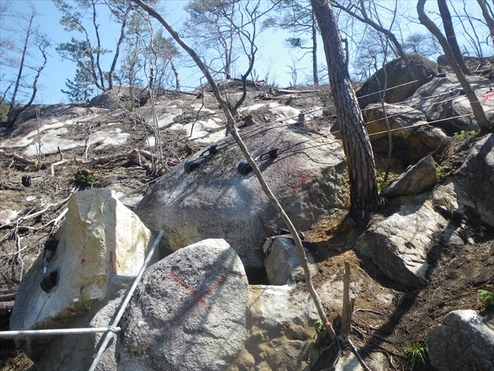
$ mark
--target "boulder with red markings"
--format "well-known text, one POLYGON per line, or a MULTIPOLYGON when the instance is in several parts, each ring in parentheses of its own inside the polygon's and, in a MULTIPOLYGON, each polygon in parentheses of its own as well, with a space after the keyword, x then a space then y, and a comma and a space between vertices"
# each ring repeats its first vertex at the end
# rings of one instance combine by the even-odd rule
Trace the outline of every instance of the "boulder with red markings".
MULTIPOLYGON (((164 230, 164 247, 173 251, 206 238, 224 238, 238 253, 250 276, 264 270, 263 265, 265 256, 262 250, 265 239, 275 234, 284 226, 276 211, 262 190, 258 180, 247 164, 233 139, 228 137, 196 155, 168 172, 161 179, 136 206, 136 212, 147 227, 155 231, 164 230)), ((345 158, 341 142, 331 135, 323 136, 295 127, 277 123, 268 125, 247 127, 241 134, 273 191, 299 231, 308 230, 323 216, 349 208, 349 185, 345 158)))
MULTIPOLYGON (((143 263, 146 251, 153 240, 151 233, 141 222, 136 215, 117 200, 110 191, 102 189, 93 189, 76 193, 69 199, 67 216, 56 236, 25 275, 20 283, 10 322, 11 330, 52 329, 56 328, 87 327, 95 313, 113 297, 116 291, 126 287, 131 279, 136 276, 143 263)), ((94 350, 94 342, 91 334, 50 337, 34 337, 18 338, 17 344, 37 365, 40 369, 58 369, 87 370, 91 362, 91 356, 94 350), (58 352, 64 356, 57 356, 58 352)))
POLYGON ((208 239, 186 247, 172 254, 150 267, 145 273, 125 313, 122 324, 125 331, 116 350, 118 369, 151 371, 166 370, 225 370, 228 363, 232 361, 242 347, 247 336, 247 304, 248 282, 243 265, 234 249, 221 239, 208 239))

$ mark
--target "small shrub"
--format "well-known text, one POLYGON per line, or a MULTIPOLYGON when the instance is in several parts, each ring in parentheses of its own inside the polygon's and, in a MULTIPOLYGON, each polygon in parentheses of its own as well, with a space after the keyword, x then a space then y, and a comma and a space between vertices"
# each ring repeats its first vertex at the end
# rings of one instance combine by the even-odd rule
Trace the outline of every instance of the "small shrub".
POLYGON ((131 100, 127 100, 125 103, 125 109, 129 111, 133 111, 134 106, 132 101, 131 100))
POLYGON ((394 175, 394 173, 392 172, 385 172, 377 174, 377 181, 378 193, 381 193, 384 188, 390 184, 391 180, 390 180, 394 175))
POLYGON ((328 333, 327 329, 322 320, 318 319, 314 324, 314 326, 318 338, 322 338, 327 337, 328 333))
POLYGON ((453 139, 455 140, 459 140, 464 138, 467 136, 471 136, 476 134, 475 130, 465 131, 466 130, 462 130, 459 132, 455 132, 453 135, 453 139))
POLYGON ((0 101, 0 117, 4 116, 8 116, 7 115, 9 111, 9 104, 3 101, 0 101))
POLYGON ((449 174, 451 170, 451 166, 447 165, 440 165, 437 163, 435 163, 436 171, 440 182, 444 181, 449 174))
POLYGON ((426 341, 421 342, 409 344, 407 343, 403 349, 408 363, 412 369, 418 364, 425 365, 426 360, 427 356, 426 341))
POLYGON ((94 174, 91 173, 85 170, 78 170, 75 174, 73 180, 74 184, 82 188, 90 188, 94 183, 95 179, 94 174))
POLYGON ((478 296, 484 301, 487 307, 494 307, 494 293, 490 291, 482 289, 479 289, 477 292, 478 296))

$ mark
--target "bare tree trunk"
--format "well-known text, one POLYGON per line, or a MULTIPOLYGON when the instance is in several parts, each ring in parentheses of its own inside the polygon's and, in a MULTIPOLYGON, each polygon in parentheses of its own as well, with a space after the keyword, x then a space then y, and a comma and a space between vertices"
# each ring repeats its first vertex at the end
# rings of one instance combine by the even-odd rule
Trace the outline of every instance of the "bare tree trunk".
MULTIPOLYGON (((96 34, 98 52, 96 56, 96 67, 98 70, 100 81, 101 86, 105 86, 104 79, 104 75, 101 68, 100 58, 101 54, 99 51, 102 50, 101 44, 101 40, 99 32, 99 26, 97 23, 96 18, 97 14, 96 9, 96 5, 95 0, 91 0, 92 12, 92 18, 93 26, 95 30, 95 36, 96 34)), ((109 90, 105 88, 105 92, 107 90, 109 90)))
POLYGON ((13 91, 9 109, 7 124, 8 129, 13 126, 18 117, 20 113, 16 105, 17 94, 18 94, 25 64, 25 57, 26 57, 29 40, 32 32, 32 23, 35 16, 34 9, 30 17, 22 51, 20 63, 18 72, 13 91))
POLYGON ((351 190, 351 204, 350 215, 357 224, 365 225, 373 211, 377 210, 378 202, 377 183, 375 175, 375 166, 373 154, 369 138, 364 126, 364 122, 357 99, 351 84, 345 61, 345 57, 335 15, 329 2, 325 0, 310 0, 317 18, 323 41, 328 67, 331 89, 335 103, 338 121, 340 125, 344 148, 348 162, 351 190))
POLYGON ((491 38, 494 45, 494 20, 490 12, 485 0, 477 0, 478 3, 482 10, 482 13, 485 20, 489 29, 491 38))
POLYGON ((174 74, 175 80, 175 90, 178 92, 180 92, 181 87, 180 86, 180 80, 178 71, 172 59, 170 59, 170 65, 172 70, 174 74))
POLYGON ((39 39, 36 43, 43 57, 43 64, 36 70, 36 74, 33 79, 31 96, 28 102, 20 108, 16 103, 17 95, 20 88, 20 83, 22 79, 23 69, 25 65, 25 56, 26 56, 29 43, 29 39, 33 31, 32 28, 32 23, 35 16, 35 12, 34 9, 30 18, 23 49, 18 73, 7 117, 7 129, 10 129, 16 122, 20 114, 32 105, 37 93, 37 83, 41 74, 47 63, 47 57, 46 50, 49 46, 49 41, 43 36, 38 34, 39 39))
POLYGON ((311 27, 312 35, 312 53, 313 75, 313 82, 315 86, 319 85, 318 69, 317 50, 317 28, 315 15, 313 10, 312 12, 312 23, 311 27))
POLYGON ((489 132, 492 128, 486 117, 483 109, 475 93, 471 88, 470 84, 457 63, 452 50, 448 42, 439 29, 428 17, 425 12, 424 8, 426 0, 418 0, 417 9, 419 20, 436 38, 442 47, 448 60, 448 62, 453 69, 470 103, 473 112, 482 133, 489 132))
POLYGON ((450 46, 456 61, 464 74, 469 75, 470 71, 466 65, 459 47, 455 33, 451 16, 446 0, 437 0, 437 2, 440 13, 442 19, 447 41, 450 46))
MULTIPOLYGON (((397 39, 395 35, 389 30, 383 27, 369 18, 365 9, 365 5, 363 1, 359 0, 360 6, 361 16, 351 10, 355 5, 350 6, 352 7, 345 6, 335 2, 333 6, 337 8, 342 10, 353 17, 364 23, 369 25, 377 31, 382 33, 389 39, 393 46, 396 53, 403 61, 407 67, 410 67, 410 62, 408 57, 403 48, 401 44, 397 39)), ((410 72, 413 76, 414 73, 412 69, 410 68, 410 72)))
POLYGON ((116 67, 120 52, 121 44, 123 43, 125 36, 125 32, 127 20, 129 14, 132 8, 131 7, 129 3, 122 18, 122 24, 120 30, 120 35, 116 46, 115 53, 108 76, 108 84, 109 84, 108 88, 110 91, 113 87, 113 78, 116 67))
POLYGON ((19 108, 15 109, 12 116, 9 110, 9 118, 8 122, 7 129, 11 128, 17 120, 19 115, 32 105, 37 93, 37 83, 42 71, 45 67, 47 62, 47 58, 46 49, 49 45, 48 41, 43 40, 39 48, 42 54, 43 59, 43 63, 37 70, 36 76, 35 76, 33 81, 32 88, 31 96, 29 100, 23 107, 19 109, 19 108))

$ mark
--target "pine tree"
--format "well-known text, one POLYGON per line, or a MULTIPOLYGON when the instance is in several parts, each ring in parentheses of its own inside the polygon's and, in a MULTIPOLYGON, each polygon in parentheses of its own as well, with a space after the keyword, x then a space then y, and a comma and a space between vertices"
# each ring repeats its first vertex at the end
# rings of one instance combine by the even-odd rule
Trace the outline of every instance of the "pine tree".
POLYGON ((68 95, 70 102, 77 102, 82 100, 86 102, 88 101, 94 91, 94 87, 92 77, 90 73, 87 69, 77 68, 75 76, 73 80, 67 79, 65 84, 68 90, 61 89, 61 92, 68 95))

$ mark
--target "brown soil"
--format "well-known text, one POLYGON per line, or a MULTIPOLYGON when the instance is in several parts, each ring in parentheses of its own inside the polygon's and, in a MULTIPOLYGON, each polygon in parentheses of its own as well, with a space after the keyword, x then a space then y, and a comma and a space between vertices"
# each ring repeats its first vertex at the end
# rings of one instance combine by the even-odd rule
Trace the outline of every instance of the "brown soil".
MULTIPOLYGON (((313 230, 305 232, 310 246, 317 250, 319 258, 319 271, 315 278, 316 288, 321 286, 333 274, 343 274, 344 261, 350 262, 352 275, 368 283, 368 288, 360 290, 357 295, 352 328, 352 339, 364 358, 377 349, 384 352, 390 369, 408 369, 403 349, 406 344, 423 341, 429 328, 440 323, 446 314, 455 309, 470 309, 485 310, 485 305, 478 299, 477 290, 493 283, 494 259, 494 229, 479 225, 472 219, 463 237, 472 243, 458 247, 447 247, 438 242, 431 250, 428 257, 431 266, 428 283, 422 290, 410 291, 385 277, 369 262, 361 259, 345 245, 354 229, 352 224, 345 220, 345 214, 320 222, 313 230), (380 292, 379 286, 394 293, 394 300, 387 306, 374 299, 380 292)), ((95 175, 94 187, 110 187, 130 196, 137 197, 144 194, 162 172, 171 166, 171 162, 155 169, 146 159, 127 157, 101 165, 71 162, 55 167, 55 175, 51 175, 51 165, 60 160, 59 154, 38 158, 38 164, 25 164, 3 154, 0 158, 0 192, 3 208, 22 210, 20 216, 27 216, 42 211, 38 216, 0 227, 0 285, 16 284, 34 260, 43 250, 45 243, 58 227, 52 223, 63 211, 68 196, 77 189, 73 179, 76 171, 85 170, 95 175), (31 176, 32 187, 24 187, 21 182, 22 176, 31 176), (46 209, 47 202, 53 206, 46 209)), ((131 132, 131 139, 125 145, 90 154, 92 158, 128 153, 132 150, 144 148, 145 138, 148 134, 140 123, 130 117, 122 117, 126 132, 131 132)), ((33 365, 26 356, 16 349, 12 341, 0 338, 0 370, 27 370, 33 365)), ((186 143, 174 132, 164 130, 161 137, 166 139, 166 159, 181 160, 200 148, 186 143)), ((324 94, 315 92, 311 94, 277 97, 278 101, 305 109, 314 106, 314 99, 324 94)), ((329 360, 332 347, 328 349, 314 369, 321 370, 330 366, 329 360)), ((334 309, 328 308, 328 315, 338 330, 339 314, 334 309)), ((65 159, 83 155, 79 148, 63 154, 65 159)), ((253 118, 257 125, 274 118, 258 114, 253 118)), ((266 96, 256 92, 249 95, 247 105, 266 96)), ((453 166, 460 164, 465 153, 454 152, 453 166)), ((0 330, 8 330, 8 314, 0 319, 0 330)), ((197 104, 195 96, 185 96, 180 98, 197 104)), ((182 119, 193 117, 195 112, 183 112, 182 119)), ((208 101, 207 106, 219 109, 213 101, 208 101)), ((429 364, 415 369, 432 370, 429 364)), ((84 137, 88 132, 70 133, 84 137)), ((322 121, 314 123, 314 127, 328 123, 322 121)))

